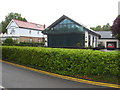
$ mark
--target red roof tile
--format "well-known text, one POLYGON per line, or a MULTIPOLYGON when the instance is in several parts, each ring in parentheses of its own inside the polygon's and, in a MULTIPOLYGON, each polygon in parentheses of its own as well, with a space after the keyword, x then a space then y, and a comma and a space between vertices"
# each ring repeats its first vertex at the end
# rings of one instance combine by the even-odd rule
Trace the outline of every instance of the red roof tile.
POLYGON ((34 23, 22 21, 14 19, 12 20, 15 21, 15 22, 19 27, 32 29, 39 30, 44 30, 44 25, 34 23))

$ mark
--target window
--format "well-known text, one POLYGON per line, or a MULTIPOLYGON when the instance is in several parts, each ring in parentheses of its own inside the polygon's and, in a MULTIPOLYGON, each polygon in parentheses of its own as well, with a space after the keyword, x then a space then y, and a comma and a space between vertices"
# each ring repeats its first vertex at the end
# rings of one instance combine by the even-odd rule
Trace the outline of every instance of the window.
POLYGON ((31 30, 30 29, 29 34, 31 34, 31 30))
POLYGON ((67 19, 62 20, 60 23, 57 24, 57 25, 51 28, 51 31, 54 30, 52 28, 54 28, 55 32, 56 30, 61 31, 66 31, 64 32, 69 31, 75 31, 75 32, 79 30, 79 32, 80 30, 83 34, 84 32, 83 26, 80 26, 76 24, 72 21, 67 19))
POLYGON ((15 34, 15 32, 14 28, 12 28, 10 34, 15 34))
POLYGON ((41 25, 37 24, 35 25, 39 28, 43 27, 41 25))
POLYGON ((39 34, 39 31, 36 33, 39 34))

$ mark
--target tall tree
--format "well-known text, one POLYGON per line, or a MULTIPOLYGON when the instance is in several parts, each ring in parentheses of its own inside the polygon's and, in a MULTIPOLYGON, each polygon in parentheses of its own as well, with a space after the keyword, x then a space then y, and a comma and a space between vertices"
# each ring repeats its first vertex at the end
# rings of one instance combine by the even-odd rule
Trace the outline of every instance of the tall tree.
POLYGON ((113 35, 120 40, 120 15, 118 15, 116 19, 114 21, 112 27, 111 25, 111 30, 113 35))
POLYGON ((2 33, 6 33, 7 32, 6 28, 9 23, 12 19, 15 19, 23 21, 28 21, 26 19, 21 16, 21 14, 10 12, 12 13, 9 13, 6 17, 5 15, 5 20, 1 22, 0 27, 0 31, 2 31, 2 33))
POLYGON ((99 25, 95 27, 91 27, 89 28, 95 31, 109 31, 110 29, 110 24, 108 22, 107 24, 102 26, 100 25, 99 25))

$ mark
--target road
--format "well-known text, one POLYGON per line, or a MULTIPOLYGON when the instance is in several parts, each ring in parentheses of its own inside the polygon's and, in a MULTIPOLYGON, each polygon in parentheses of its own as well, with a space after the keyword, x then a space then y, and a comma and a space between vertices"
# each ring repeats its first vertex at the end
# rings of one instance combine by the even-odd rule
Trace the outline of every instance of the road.
POLYGON ((2 86, 4 86, 6 88, 104 88, 106 87, 92 85, 86 84, 81 83, 67 80, 62 79, 47 75, 32 71, 22 68, 8 64, 4 63, 2 63, 2 86))

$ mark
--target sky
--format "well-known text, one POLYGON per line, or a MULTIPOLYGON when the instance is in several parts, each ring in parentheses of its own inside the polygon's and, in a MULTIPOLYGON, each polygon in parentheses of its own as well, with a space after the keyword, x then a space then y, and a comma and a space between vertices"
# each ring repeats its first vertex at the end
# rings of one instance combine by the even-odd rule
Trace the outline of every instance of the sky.
POLYGON ((8 13, 12 12, 15 13, 19 13, 24 17, 26 18, 28 22, 31 22, 41 24, 45 24, 46 26, 46 27, 53 23, 55 21, 63 15, 65 15, 79 23, 84 25, 88 27, 93 27, 99 25, 104 25, 108 23, 110 23, 111 26, 113 22, 116 17, 117 17, 118 13, 118 3, 120 0, 3 0, 1 1, 0 10, 0 22, 5 19, 5 16, 9 14, 8 13))

